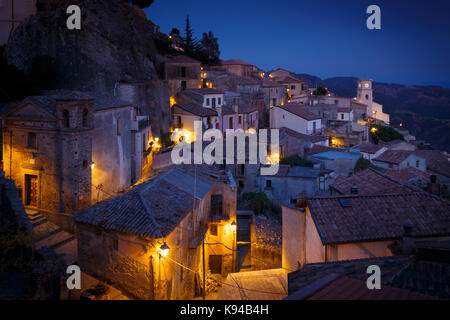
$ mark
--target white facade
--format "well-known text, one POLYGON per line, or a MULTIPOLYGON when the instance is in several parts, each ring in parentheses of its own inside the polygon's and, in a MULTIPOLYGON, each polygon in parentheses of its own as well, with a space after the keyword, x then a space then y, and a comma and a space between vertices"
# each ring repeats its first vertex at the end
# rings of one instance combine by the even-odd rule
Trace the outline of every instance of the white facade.
POLYGON ((367 105, 367 116, 384 122, 388 125, 390 120, 389 118, 389 114, 384 113, 383 110, 382 105, 377 103, 373 101, 373 95, 372 80, 358 80, 357 95, 357 101, 367 105))
POLYGON ((224 105, 225 103, 224 98, 224 94, 204 94, 203 97, 203 102, 202 106, 206 108, 211 108, 220 107, 224 105))
POLYGON ((300 133, 309 135, 322 133, 322 124, 321 119, 311 120, 307 120, 299 116, 285 110, 279 107, 272 107, 270 110, 270 128, 278 128, 286 127, 290 129, 300 133))
POLYGON ((398 164, 391 163, 380 161, 379 161, 375 158, 372 160, 373 164, 384 169, 393 170, 401 170, 409 167, 413 167, 421 171, 425 172, 426 170, 426 160, 413 154, 411 154, 404 160, 398 164))
POLYGON ((348 110, 350 111, 338 111, 337 116, 337 120, 346 121, 353 121, 353 110, 348 110))

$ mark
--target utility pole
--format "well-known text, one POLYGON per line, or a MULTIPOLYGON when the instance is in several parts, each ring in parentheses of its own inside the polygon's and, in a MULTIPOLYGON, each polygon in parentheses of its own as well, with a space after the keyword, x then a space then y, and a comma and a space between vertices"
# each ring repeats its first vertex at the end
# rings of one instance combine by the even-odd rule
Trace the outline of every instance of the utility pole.
POLYGON ((205 239, 203 239, 202 244, 202 250, 203 268, 203 300, 207 299, 206 298, 206 274, 205 257, 205 239))

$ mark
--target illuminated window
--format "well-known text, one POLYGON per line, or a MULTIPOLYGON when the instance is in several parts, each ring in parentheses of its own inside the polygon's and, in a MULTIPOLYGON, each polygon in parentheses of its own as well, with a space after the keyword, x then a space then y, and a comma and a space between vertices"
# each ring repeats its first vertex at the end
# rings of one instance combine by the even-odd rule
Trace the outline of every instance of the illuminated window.
POLYGON ((365 88, 369 88, 369 84, 367 83, 365 83, 364 86, 365 88))

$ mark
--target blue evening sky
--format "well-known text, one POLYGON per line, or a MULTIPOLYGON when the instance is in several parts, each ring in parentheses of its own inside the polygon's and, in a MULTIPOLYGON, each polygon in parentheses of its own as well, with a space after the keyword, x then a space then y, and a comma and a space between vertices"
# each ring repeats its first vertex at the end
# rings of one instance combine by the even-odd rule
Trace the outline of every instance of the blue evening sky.
POLYGON ((145 10, 149 19, 160 26, 162 32, 169 33, 172 27, 177 27, 184 36, 185 17, 189 14, 194 34, 199 39, 203 32, 211 30, 218 37, 222 59, 241 59, 256 65, 266 71, 281 67, 297 73, 307 73, 324 78, 338 76, 355 76, 361 78, 370 78, 380 82, 425 85, 440 85, 450 88, 450 0, 419 0, 415 1, 399 0, 278 0, 274 1, 258 0, 230 0, 226 1, 204 0, 155 0, 154 4, 145 10), (366 25, 366 8, 373 3, 381 8, 381 30, 367 30, 366 25))

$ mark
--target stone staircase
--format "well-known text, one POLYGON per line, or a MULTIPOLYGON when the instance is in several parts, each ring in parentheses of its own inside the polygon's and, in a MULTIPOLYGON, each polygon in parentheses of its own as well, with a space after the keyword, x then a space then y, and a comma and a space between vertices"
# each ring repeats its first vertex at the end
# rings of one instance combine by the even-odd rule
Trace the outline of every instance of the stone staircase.
POLYGON ((66 232, 55 224, 49 221, 37 211, 27 210, 27 214, 32 225, 35 236, 36 236, 35 249, 38 250, 46 246, 54 251, 61 256, 68 265, 74 264, 77 259, 77 240, 71 233, 66 232))

